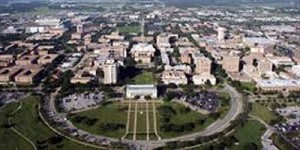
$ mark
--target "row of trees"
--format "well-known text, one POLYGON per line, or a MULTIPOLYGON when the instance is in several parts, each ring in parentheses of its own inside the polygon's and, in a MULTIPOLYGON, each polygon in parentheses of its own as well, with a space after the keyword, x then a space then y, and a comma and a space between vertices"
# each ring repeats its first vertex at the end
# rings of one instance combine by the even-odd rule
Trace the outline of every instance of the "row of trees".
POLYGON ((101 130, 106 131, 114 131, 118 130, 125 129, 126 125, 125 127, 125 124, 119 123, 101 123, 100 126, 101 130))
POLYGON ((86 116, 76 116, 72 118, 71 117, 72 122, 85 124, 85 125, 89 126, 93 126, 98 120, 97 118, 90 118, 86 116))

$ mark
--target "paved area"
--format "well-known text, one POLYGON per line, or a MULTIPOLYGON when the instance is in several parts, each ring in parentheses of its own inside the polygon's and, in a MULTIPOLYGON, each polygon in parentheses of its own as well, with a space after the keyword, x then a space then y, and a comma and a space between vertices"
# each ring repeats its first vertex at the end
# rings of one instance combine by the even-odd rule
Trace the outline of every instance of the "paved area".
POLYGON ((27 95, 26 93, 22 92, 0 92, 0 106, 6 104, 13 102, 17 102, 21 100, 21 99, 27 95))
POLYGON ((69 95, 70 96, 65 97, 62 99, 62 103, 60 104, 61 108, 63 108, 64 111, 69 112, 85 109, 99 105, 103 99, 103 93, 101 92, 85 92, 85 93, 69 95))

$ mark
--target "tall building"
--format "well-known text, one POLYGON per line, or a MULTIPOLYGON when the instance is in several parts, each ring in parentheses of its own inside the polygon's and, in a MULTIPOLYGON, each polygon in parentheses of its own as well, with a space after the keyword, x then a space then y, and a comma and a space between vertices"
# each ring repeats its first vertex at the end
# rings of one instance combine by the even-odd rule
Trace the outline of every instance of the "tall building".
POLYGON ((84 31, 83 32, 84 28, 83 30, 83 24, 79 24, 79 26, 78 24, 76 28, 77 32, 78 33, 82 34, 84 31))
POLYGON ((239 72, 240 59, 239 56, 228 55, 223 57, 222 65, 223 69, 227 72, 239 72))
POLYGON ((207 74, 211 74, 211 63, 212 63, 210 59, 203 56, 199 57, 195 57, 195 60, 194 60, 196 67, 195 72, 199 74, 203 74, 203 73, 207 74))
POLYGON ((219 42, 224 42, 225 40, 226 32, 225 34, 226 30, 224 27, 218 27, 218 31, 217 29, 218 34, 218 38, 219 42))
POLYGON ((115 84, 117 83, 118 75, 118 67, 117 63, 113 60, 107 60, 104 66, 103 65, 104 79, 104 84, 115 84))

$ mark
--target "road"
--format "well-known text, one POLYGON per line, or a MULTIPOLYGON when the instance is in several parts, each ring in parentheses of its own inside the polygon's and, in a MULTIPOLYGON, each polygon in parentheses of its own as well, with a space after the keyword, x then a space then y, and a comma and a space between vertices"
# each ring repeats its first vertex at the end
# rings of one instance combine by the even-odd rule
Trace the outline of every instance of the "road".
MULTIPOLYGON (((126 143, 135 145, 139 145, 141 149, 152 149, 163 146, 168 142, 175 141, 181 141, 192 140, 198 137, 203 136, 207 136, 212 135, 216 133, 221 132, 229 126, 231 121, 235 119, 243 110, 243 106, 242 97, 233 87, 227 84, 226 84, 224 89, 223 90, 224 92, 228 92, 231 96, 231 108, 228 114, 223 118, 218 120, 214 123, 207 127, 205 130, 198 132, 173 138, 166 139, 162 139, 157 141, 144 141, 136 140, 122 139, 122 141, 126 143)), ((78 129, 78 134, 81 135, 88 135, 98 140, 102 139, 106 139, 110 141, 119 141, 119 139, 104 137, 105 136, 96 135, 88 133, 85 131, 78 129)), ((58 93, 55 93, 50 96, 50 110, 56 114, 58 115, 55 109, 54 103, 55 95, 58 93)), ((70 121, 66 121, 66 125, 67 123, 70 128, 75 128, 70 121)))

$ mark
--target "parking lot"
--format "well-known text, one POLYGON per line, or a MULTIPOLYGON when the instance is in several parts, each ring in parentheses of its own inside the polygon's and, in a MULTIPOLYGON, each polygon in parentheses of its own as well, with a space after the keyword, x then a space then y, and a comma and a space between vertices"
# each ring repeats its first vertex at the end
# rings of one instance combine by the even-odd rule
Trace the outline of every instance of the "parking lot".
POLYGON ((196 110, 204 110, 210 112, 215 112, 219 106, 219 100, 216 94, 217 93, 211 92, 200 92, 196 93, 196 96, 192 97, 186 97, 180 100, 182 100, 190 104, 196 110))
POLYGON ((16 101, 22 100, 20 99, 26 95, 26 94, 22 92, 0 92, 0 106, 6 104, 13 102, 18 102, 16 101))
POLYGON ((284 117, 285 117, 286 121, 285 123, 280 123, 276 125, 275 126, 275 127, 277 130, 285 133, 286 132, 299 131, 300 129, 300 107, 294 106, 293 107, 289 107, 277 109, 276 112, 280 115, 284 117))
POLYGON ((86 93, 77 94, 73 94, 63 98, 61 103, 60 106, 64 111, 68 112, 85 109, 99 105, 100 103, 103 99, 103 93, 101 92, 84 92, 86 93))

